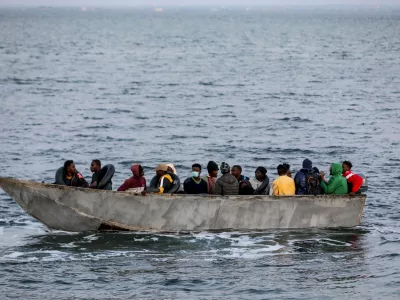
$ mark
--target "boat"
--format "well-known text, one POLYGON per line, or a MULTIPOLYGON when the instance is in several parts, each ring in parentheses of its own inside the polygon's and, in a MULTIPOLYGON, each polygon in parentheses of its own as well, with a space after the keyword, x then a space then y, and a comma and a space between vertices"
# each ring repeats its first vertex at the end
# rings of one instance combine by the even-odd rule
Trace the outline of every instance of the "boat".
POLYGON ((225 231, 238 230, 242 231, 276 229, 329 228, 346 227, 353 227, 360 224, 367 195, 359 195, 352 197, 345 195, 275 196, 227 196, 205 195, 157 194, 138 195, 128 192, 121 192, 80 188, 58 185, 33 182, 9 178, 0 178, 0 187, 7 193, 29 214, 51 229, 75 232, 106 230, 120 230, 166 232, 174 232, 225 231))

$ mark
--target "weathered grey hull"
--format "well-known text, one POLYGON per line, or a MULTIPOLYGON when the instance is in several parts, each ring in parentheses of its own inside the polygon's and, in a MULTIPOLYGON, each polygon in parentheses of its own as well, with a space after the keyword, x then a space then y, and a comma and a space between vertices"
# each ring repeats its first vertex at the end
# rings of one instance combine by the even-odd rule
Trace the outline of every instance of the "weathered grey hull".
POLYGON ((111 191, 104 191, 38 183, 6 178, 0 178, 0 186, 29 214, 51 228, 69 231, 81 231, 105 229, 146 230, 165 232, 214 230, 250 230, 302 228, 352 227, 360 224, 366 197, 365 195, 355 197, 341 196, 287 196, 283 197, 263 196, 232 196, 228 197, 212 196, 167 195, 151 195, 143 196, 111 191))

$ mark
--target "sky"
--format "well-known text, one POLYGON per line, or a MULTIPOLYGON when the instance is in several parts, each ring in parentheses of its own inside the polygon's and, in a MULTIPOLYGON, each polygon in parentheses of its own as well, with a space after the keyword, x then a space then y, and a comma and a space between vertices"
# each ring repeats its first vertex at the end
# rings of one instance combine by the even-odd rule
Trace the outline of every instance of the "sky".
POLYGON ((245 6, 258 5, 337 5, 400 5, 400 0, 0 0, 0 5, 33 5, 35 6, 40 5, 63 6, 113 6, 128 5, 133 6, 152 5, 156 4, 157 6, 170 5, 211 5, 215 6, 228 5, 241 5, 245 6))

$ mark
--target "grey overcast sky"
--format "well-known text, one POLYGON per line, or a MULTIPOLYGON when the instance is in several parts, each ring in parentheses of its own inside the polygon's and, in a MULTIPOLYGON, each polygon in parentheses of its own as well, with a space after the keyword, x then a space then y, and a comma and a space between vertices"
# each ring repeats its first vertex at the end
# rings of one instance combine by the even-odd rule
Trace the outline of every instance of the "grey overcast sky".
POLYGON ((242 5, 246 6, 257 5, 336 5, 334 4, 343 5, 400 5, 400 0, 0 0, 0 5, 47 5, 58 6, 62 5, 75 6, 110 6, 129 5, 133 6, 152 5, 156 4, 157 6, 170 5, 212 5, 216 6, 223 5, 242 5))

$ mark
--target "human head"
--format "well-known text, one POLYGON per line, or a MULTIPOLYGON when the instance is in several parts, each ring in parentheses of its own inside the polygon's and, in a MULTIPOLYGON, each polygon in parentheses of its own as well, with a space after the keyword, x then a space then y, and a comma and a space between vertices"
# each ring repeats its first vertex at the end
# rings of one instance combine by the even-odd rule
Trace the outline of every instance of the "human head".
POLYGON ((137 164, 133 164, 130 169, 133 174, 133 175, 138 177, 140 176, 144 176, 144 170, 142 166, 137 164))
POLYGON ((73 161, 74 160, 67 160, 64 164, 64 172, 67 174, 75 174, 76 170, 75 165, 73 161))
POLYGON ((174 164, 170 163, 166 165, 168 166, 168 172, 170 172, 176 174, 177 174, 176 171, 175 166, 174 168, 174 164))
POLYGON ((283 166, 286 170, 286 174, 288 177, 292 177, 292 174, 290 169, 290 165, 288 163, 284 163, 283 166))
POLYGON ((286 175, 287 171, 286 167, 284 165, 280 164, 277 168, 278 174, 280 176, 286 175))
POLYGON ((222 162, 220 168, 222 174, 226 174, 230 172, 230 168, 229 164, 225 163, 227 162, 222 162))
POLYGON ((166 174, 167 174, 168 170, 168 166, 165 164, 159 164, 155 170, 158 177, 160 177, 166 174))
POLYGON ((192 165, 192 177, 195 177, 196 178, 200 177, 201 171, 201 165, 197 163, 196 163, 192 165))
POLYGON ((312 161, 308 159, 305 159, 302 164, 303 169, 311 170, 312 168, 312 161))
POLYGON ((330 175, 341 175, 343 171, 342 164, 338 163, 332 163, 330 170, 330 175))
POLYGON ((257 180, 262 181, 263 181, 267 173, 267 169, 261 166, 257 168, 255 172, 255 176, 257 180))
POLYGON ((98 172, 101 168, 101 164, 100 160, 96 159, 94 160, 93 160, 90 167, 90 171, 93 173, 94 173, 98 172))
POLYGON ((343 161, 342 165, 343 171, 344 172, 350 171, 352 168, 352 163, 349 161, 343 161))
POLYGON ((234 177, 239 178, 242 172, 242 169, 240 165, 234 165, 232 168, 231 173, 234 177))
POLYGON ((218 176, 218 173, 219 169, 217 163, 216 163, 213 161, 209 161, 207 165, 207 169, 209 176, 214 177, 214 178, 218 176))

